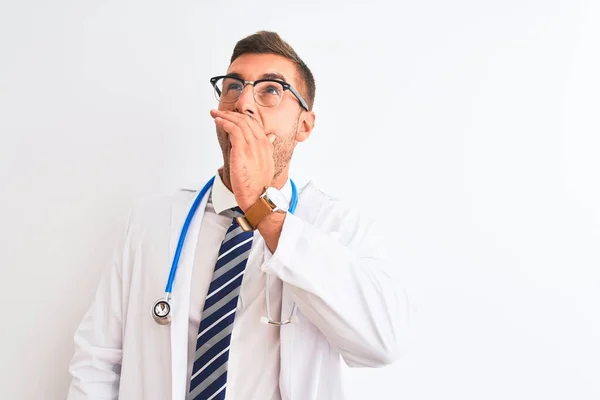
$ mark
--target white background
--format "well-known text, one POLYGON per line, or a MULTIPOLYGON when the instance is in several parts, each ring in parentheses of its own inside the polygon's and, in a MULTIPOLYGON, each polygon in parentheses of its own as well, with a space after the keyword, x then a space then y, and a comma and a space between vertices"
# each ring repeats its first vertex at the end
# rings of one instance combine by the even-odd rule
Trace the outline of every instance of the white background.
POLYGON ((330 2, 162 1, 3 1, 0 7, 0 279, 3 297, 0 336, 0 399, 63 399, 69 383, 67 366, 72 354, 72 335, 90 301, 130 207, 142 196, 202 184, 222 162, 209 110, 216 106, 208 79, 225 71, 235 41, 260 29, 277 30, 312 68, 317 80, 317 123, 312 137, 297 150, 291 172, 298 184, 312 178, 322 189, 389 220, 389 240, 399 269, 395 272, 408 289, 415 305, 415 340, 399 363, 382 369, 348 371, 348 399, 472 400, 600 399, 600 118, 600 2, 571 0, 435 0, 391 2, 330 2))

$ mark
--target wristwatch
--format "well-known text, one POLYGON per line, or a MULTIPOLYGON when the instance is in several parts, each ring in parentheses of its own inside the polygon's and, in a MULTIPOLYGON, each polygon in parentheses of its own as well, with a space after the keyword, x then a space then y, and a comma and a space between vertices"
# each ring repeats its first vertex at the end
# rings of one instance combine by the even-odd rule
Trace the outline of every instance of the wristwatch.
POLYGON ((244 217, 238 217, 237 220, 243 231, 252 231, 256 230, 259 223, 265 217, 273 212, 279 212, 284 213, 288 211, 289 207, 289 201, 283 194, 283 193, 274 187, 265 187, 265 190, 256 203, 247 209, 244 217))

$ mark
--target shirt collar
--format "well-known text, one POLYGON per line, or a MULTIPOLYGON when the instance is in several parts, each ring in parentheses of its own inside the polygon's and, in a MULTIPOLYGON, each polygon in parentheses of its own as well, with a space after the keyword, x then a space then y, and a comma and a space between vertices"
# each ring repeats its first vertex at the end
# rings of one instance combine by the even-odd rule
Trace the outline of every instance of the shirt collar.
MULTIPOLYGON (((226 187, 221 178, 220 171, 217 171, 212 188, 212 203, 216 214, 219 214, 226 210, 233 208, 238 206, 237 202, 233 193, 226 187)), ((289 177, 283 187, 279 189, 288 200, 289 203, 291 201, 292 189, 289 177)))

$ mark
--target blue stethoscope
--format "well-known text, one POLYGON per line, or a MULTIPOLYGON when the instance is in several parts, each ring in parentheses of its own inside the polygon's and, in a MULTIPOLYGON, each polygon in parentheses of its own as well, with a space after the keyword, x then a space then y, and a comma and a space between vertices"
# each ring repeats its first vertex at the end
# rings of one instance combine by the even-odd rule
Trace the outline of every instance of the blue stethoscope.
MULTIPOLYGON (((169 275, 165 291, 165 295, 154 303, 152 307, 152 315, 157 324, 162 325, 166 325, 170 324, 172 318, 170 301, 172 296, 172 289, 178 266, 180 257, 188 230, 196 211, 203 198, 214 183, 215 175, 203 186, 192 205, 189 211, 181 231, 169 275)), ((297 321, 296 312, 296 305, 294 302, 288 319, 281 321, 274 321, 271 316, 270 301, 270 274, 266 272, 266 304, 267 316, 260 319, 262 323, 280 326, 288 324, 297 321)), ((292 197, 288 211, 293 214, 296 208, 298 199, 296 186, 290 178, 292 190, 292 197)))

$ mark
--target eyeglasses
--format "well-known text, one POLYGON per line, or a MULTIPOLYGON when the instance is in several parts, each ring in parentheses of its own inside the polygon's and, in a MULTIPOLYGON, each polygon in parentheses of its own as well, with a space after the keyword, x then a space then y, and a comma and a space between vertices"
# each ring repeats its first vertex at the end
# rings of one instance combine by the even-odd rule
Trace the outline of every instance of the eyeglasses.
POLYGON ((217 76, 210 79, 217 100, 224 103, 235 103, 240 97, 242 92, 247 85, 253 85, 253 96, 256 103, 264 107, 274 107, 280 104, 285 91, 288 90, 297 98, 303 108, 308 111, 308 105, 301 95, 288 83, 274 79, 262 79, 254 81, 246 81, 236 77, 224 75, 226 76, 217 76))

